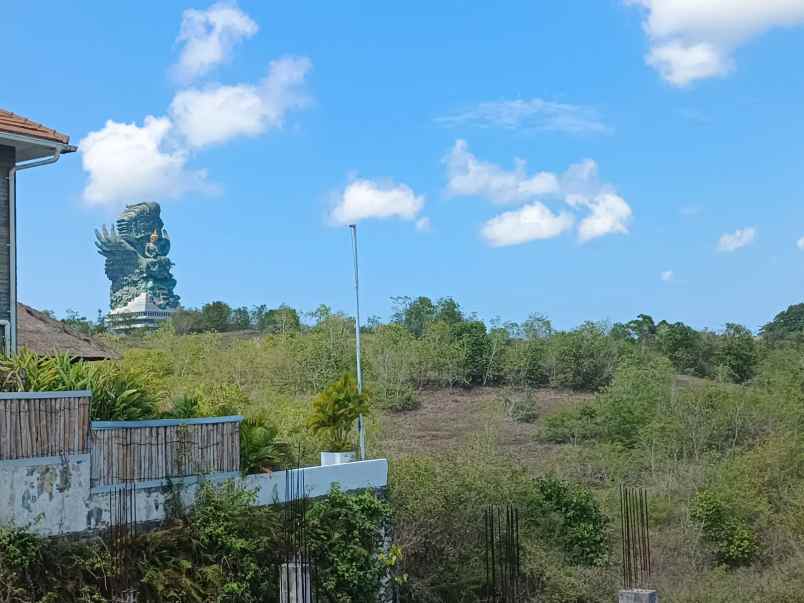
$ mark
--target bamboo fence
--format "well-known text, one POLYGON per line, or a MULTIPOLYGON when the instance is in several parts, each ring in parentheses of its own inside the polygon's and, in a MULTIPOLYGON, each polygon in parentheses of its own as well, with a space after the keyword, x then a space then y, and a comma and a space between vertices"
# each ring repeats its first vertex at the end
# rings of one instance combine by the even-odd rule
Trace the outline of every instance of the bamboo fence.
POLYGON ((0 393, 0 461, 74 454, 83 454, 89 452, 90 391, 74 391, 72 392, 24 392, 0 393))
POLYGON ((240 470, 240 417, 215 417, 206 419, 164 420, 119 422, 93 422, 91 454, 92 487, 180 478, 220 472, 235 472, 240 470))

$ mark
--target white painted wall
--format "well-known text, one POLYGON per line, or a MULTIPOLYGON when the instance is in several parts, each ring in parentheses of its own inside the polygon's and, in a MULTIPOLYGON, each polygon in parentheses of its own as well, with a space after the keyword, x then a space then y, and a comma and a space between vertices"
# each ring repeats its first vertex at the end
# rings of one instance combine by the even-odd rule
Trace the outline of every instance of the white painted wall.
MULTIPOLYGON (((89 532, 109 527, 110 510, 116 507, 115 492, 109 488, 90 489, 90 455, 75 455, 62 458, 56 457, 0 462, 0 524, 28 528, 42 535, 60 535, 89 532)), ((379 489, 387 487, 388 467, 387 459, 380 459, 336 465, 302 468, 307 495, 314 498, 327 494, 334 483, 338 483, 343 491, 366 489, 379 489)), ((208 481, 218 482, 233 479, 240 481, 248 488, 257 491, 257 505, 271 505, 285 500, 286 471, 269 474, 251 475, 243 479, 237 474, 218 474, 206 477, 208 481)), ((167 514, 165 507, 171 489, 166 482, 152 482, 137 485, 135 498, 137 523, 164 521, 167 514)), ((185 507, 191 507, 198 489, 199 479, 186 478, 173 482, 185 507)))

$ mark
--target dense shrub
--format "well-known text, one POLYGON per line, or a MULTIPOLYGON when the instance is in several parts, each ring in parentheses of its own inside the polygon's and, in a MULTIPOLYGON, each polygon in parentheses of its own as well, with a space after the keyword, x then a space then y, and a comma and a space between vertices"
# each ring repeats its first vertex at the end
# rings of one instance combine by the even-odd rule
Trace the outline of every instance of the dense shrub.
POLYGON ((390 508, 371 491, 348 495, 342 492, 336 485, 326 497, 314 503, 309 513, 309 532, 311 555, 318 560, 316 566, 319 586, 327 600, 336 603, 375 603, 389 569, 388 558, 383 548, 386 533, 390 530, 390 508))
POLYGON ((556 386, 580 390, 596 391, 610 383, 616 362, 618 351, 614 340, 607 336, 605 329, 597 323, 586 323, 573 331, 558 333, 552 338, 550 350, 551 358, 551 383, 556 386))
POLYGON ((563 563, 570 567, 606 565, 608 545, 608 521, 590 491, 580 485, 550 477, 532 479, 524 468, 495 453, 493 443, 481 441, 466 448, 436 457, 410 457, 393 463, 389 497, 394 514, 395 534, 405 553, 403 568, 408 580, 404 591, 414 601, 479 601, 484 580, 483 511, 488 505, 513 504, 520 509, 521 539, 527 543, 524 564, 533 572, 526 575, 523 587, 534 596, 548 592, 567 594, 571 589, 584 590, 573 579, 560 578, 554 569, 563 563))
POLYGON ((40 356, 26 350, 22 350, 16 355, 0 360, 0 387, 5 391, 49 391, 92 390, 91 418, 95 420, 133 420, 154 417, 157 409, 156 396, 148 374, 138 371, 128 370, 113 362, 86 363, 81 361, 73 362, 68 355, 50 356, 40 356))
POLYGON ((746 521, 736 516, 715 493, 708 491, 702 491, 693 500, 690 510, 690 517, 701 526, 704 539, 713 549, 718 561, 732 567, 751 563, 758 552, 758 546, 757 537, 746 521))

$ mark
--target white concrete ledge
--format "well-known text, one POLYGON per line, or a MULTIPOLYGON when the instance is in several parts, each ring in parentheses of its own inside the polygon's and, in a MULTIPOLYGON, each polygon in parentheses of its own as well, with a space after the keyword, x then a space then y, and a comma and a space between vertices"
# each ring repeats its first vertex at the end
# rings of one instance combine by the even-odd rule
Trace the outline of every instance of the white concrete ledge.
POLYGON ((258 495, 256 505, 270 505, 284 502, 289 499, 285 490, 289 475, 299 472, 303 473, 304 488, 307 496, 314 498, 327 495, 335 483, 344 491, 386 488, 388 480, 388 463, 386 459, 377 459, 336 465, 307 467, 296 470, 281 471, 270 474, 249 475, 244 480, 247 488, 256 489, 258 495))
MULTIPOLYGON (((138 481, 133 484, 135 490, 156 489, 160 489, 173 486, 185 486, 207 481, 217 482, 229 480, 240 480, 241 474, 236 471, 234 472, 218 472, 200 475, 187 476, 168 479, 161 479, 138 481)), ((91 487, 91 494, 97 494, 115 492, 125 488, 127 484, 120 483, 115 484, 99 485, 91 487)))

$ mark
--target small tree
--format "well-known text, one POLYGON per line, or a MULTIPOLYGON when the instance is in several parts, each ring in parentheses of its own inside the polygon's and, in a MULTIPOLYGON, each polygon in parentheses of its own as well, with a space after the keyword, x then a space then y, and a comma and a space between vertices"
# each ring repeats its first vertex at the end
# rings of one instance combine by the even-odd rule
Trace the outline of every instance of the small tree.
POLYGON ((370 410, 367 394, 358 392, 355 379, 351 374, 346 374, 328 386, 313 402, 313 412, 308 421, 308 427, 317 435, 321 436, 330 452, 342 452, 350 450, 352 446, 352 430, 354 423, 359 416, 368 414, 370 410))

